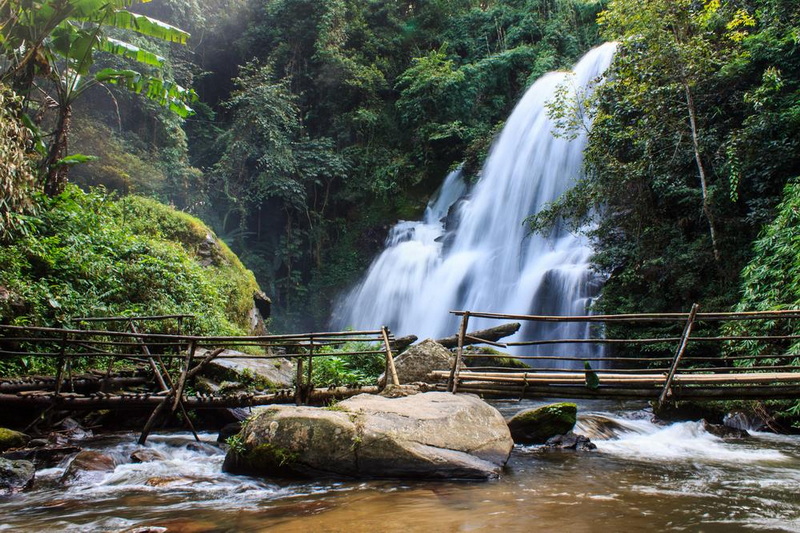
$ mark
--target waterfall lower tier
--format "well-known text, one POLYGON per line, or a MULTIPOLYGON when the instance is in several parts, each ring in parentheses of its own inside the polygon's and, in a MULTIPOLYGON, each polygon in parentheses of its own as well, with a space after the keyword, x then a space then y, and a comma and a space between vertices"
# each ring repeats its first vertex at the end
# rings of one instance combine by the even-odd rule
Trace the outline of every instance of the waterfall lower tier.
MULTIPOLYGON (((599 79, 612 60, 615 45, 609 42, 588 52, 571 72, 548 73, 533 84, 515 108, 489 154, 479 180, 469 191, 458 171, 449 175, 420 222, 400 221, 391 232, 384 251, 375 260, 363 280, 339 302, 333 322, 334 327, 372 328, 387 324, 395 334, 437 338, 455 333, 458 320, 448 312, 457 309, 503 313, 567 315, 586 314, 588 304, 598 293, 602 280, 588 268, 591 250, 585 240, 562 227, 555 228, 547 235, 529 234, 523 224, 525 218, 537 212, 569 189, 581 176, 586 138, 584 131, 574 139, 556 138, 545 104, 559 91, 588 87, 599 79)), ((550 326, 523 331, 522 335, 540 338, 587 338, 590 332, 582 325, 563 324, 557 332, 550 326)), ((475 320, 476 329, 490 324, 475 320)))

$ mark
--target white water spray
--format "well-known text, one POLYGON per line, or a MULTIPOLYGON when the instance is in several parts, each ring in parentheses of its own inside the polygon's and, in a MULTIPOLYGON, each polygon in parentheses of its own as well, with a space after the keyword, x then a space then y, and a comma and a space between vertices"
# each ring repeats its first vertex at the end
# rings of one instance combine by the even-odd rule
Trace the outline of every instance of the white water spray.
MULTIPOLYGON (((558 226, 547 235, 529 235, 523 221, 566 192, 581 175, 586 137, 583 131, 573 141, 555 137, 545 104, 553 98, 559 87, 585 87, 607 70, 616 46, 610 42, 588 52, 570 73, 549 73, 536 81, 513 111, 489 155, 479 180, 469 195, 461 198, 466 188, 458 172, 448 176, 437 197, 429 205, 422 222, 401 221, 392 229, 383 252, 373 263, 364 280, 341 301, 333 321, 333 327, 375 328, 387 324, 395 334, 437 338, 455 333, 458 320, 448 312, 456 309, 487 312, 561 315, 584 314, 589 303, 599 290, 600 280, 589 269, 590 248, 583 239, 558 226), (441 218, 448 216, 447 229, 441 218)), ((523 335, 538 338, 587 338, 590 332, 584 324, 561 324, 558 330, 549 324, 547 332, 528 329, 523 335)), ((477 321, 469 323, 477 329, 483 325, 477 321)))

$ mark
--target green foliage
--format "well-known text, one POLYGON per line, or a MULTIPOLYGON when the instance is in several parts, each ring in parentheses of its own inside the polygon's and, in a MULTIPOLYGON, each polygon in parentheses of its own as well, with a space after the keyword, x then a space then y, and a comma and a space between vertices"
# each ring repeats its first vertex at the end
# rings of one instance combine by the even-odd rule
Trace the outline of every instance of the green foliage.
POLYGON ((124 0, 105 1, 97 0, 45 0, 38 3, 9 0, 0 4, 0 49, 6 60, 0 73, 0 80, 11 84, 26 100, 26 108, 34 107, 37 115, 42 115, 52 108, 56 109, 55 126, 46 154, 40 164, 46 192, 51 195, 62 191, 70 164, 76 160, 66 152, 73 102, 91 88, 104 83, 118 84, 155 102, 186 118, 192 112, 188 105, 197 95, 163 76, 164 58, 131 43, 124 42, 112 37, 113 30, 129 30, 162 41, 186 44, 188 33, 157 20, 131 12, 126 8, 141 2, 124 0), (155 69, 151 71, 108 68, 95 69, 95 52, 103 52, 125 58, 155 69))
MULTIPOLYGON (((249 3, 244 11, 247 29, 237 42, 229 41, 228 50, 243 50, 235 62, 249 64, 241 70, 224 108, 218 110, 226 128, 213 151, 221 154, 210 179, 211 203, 218 217, 214 226, 225 236, 274 299, 278 328, 306 329, 318 326, 329 316, 330 301, 347 286, 383 242, 387 221, 418 215, 446 172, 468 158, 467 169, 477 171, 499 123, 533 80, 551 68, 565 67, 598 40, 594 21, 600 2, 533 0, 494 2, 459 0, 401 3, 346 0, 279 0, 249 3)), ((228 83, 219 67, 206 88, 216 94, 228 83)))
POLYGON ((0 82, 0 162, 0 233, 0 241, 9 237, 12 232, 23 230, 25 222, 24 214, 32 208, 30 194, 34 187, 34 170, 32 162, 33 153, 33 136, 29 129, 23 124, 18 115, 21 108, 21 100, 8 88, 0 82))
MULTIPOLYGON (((794 179, 785 187, 783 200, 777 209, 778 215, 763 231, 753 246, 754 256, 741 273, 741 298, 735 307, 736 311, 796 309, 800 308, 800 223, 800 184, 794 179)), ((800 341, 750 341, 728 344, 726 352, 732 355, 775 355, 775 359, 736 361, 744 366, 754 366, 760 364, 800 364, 800 341)), ((728 324, 725 329, 730 335, 800 335, 800 325, 796 320, 769 320, 765 321, 739 321, 728 324)))
POLYGON ((246 447, 243 441, 241 436, 238 434, 228 437, 225 441, 231 451, 237 454, 241 455, 246 452, 246 447))
POLYGON ((206 267, 200 265, 197 246, 211 233, 198 220, 144 198, 128 197, 118 200, 101 192, 84 193, 71 186, 64 193, 52 198, 40 198, 40 211, 32 222, 32 231, 26 235, 19 234, 11 243, 0 247, 0 284, 14 296, 0 303, 0 316, 5 323, 51 326, 69 325, 70 317, 81 316, 192 314, 198 318, 193 326, 197 333, 230 335, 247 333, 247 315, 257 286, 254 279, 225 247, 214 253, 212 264, 206 267))
MULTIPOLYGON (((799 65, 788 43, 797 30, 798 8, 785 2, 682 2, 614 0, 600 18, 605 38, 621 40, 608 79, 584 109, 591 111, 593 123, 587 155, 587 175, 576 188, 530 222, 539 231, 562 216, 572 218, 575 228, 590 221, 597 254, 593 257, 597 268, 610 276, 598 306, 607 312, 684 311, 697 301, 707 309, 723 309, 737 301, 737 275, 751 255, 749 245, 779 199, 784 182, 795 173, 798 162, 796 106, 799 65)), ((569 127, 571 102, 555 102, 551 111, 569 127)))
POLYGON ((336 356, 336 352, 359 352, 375 350, 382 350, 379 345, 361 342, 350 342, 335 348, 327 346, 320 350, 320 353, 329 353, 334 355, 315 358, 312 370, 312 381, 317 387, 355 385, 371 385, 376 383, 378 378, 385 369, 385 355, 379 352, 375 353, 336 356))

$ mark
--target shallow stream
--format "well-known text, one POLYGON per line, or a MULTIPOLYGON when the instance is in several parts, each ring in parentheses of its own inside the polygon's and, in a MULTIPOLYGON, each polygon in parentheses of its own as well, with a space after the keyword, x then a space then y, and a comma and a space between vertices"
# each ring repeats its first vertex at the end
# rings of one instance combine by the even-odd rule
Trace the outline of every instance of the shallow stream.
MULTIPOLYGON (((758 433, 745 440, 722 440, 704 431, 700 423, 690 422, 661 426, 653 425, 636 404, 580 403, 578 431, 589 435, 599 448, 593 452, 554 452, 535 447, 516 447, 500 480, 482 483, 446 482, 370 481, 291 483, 222 474, 223 450, 214 443, 216 435, 207 434, 199 447, 188 434, 153 435, 147 446, 164 454, 166 460, 117 466, 113 472, 90 475, 65 488, 59 481, 66 465, 38 472, 35 490, 0 500, 1 531, 128 531, 146 526, 184 532, 213 531, 359 532, 566 531, 574 532, 615 531, 800 531, 800 438, 758 433), (612 428, 599 434, 596 427, 612 428)), ((81 444, 86 448, 127 457, 136 448, 134 434, 119 434, 81 444)), ((506 402, 494 404, 507 416, 535 402, 506 402)))

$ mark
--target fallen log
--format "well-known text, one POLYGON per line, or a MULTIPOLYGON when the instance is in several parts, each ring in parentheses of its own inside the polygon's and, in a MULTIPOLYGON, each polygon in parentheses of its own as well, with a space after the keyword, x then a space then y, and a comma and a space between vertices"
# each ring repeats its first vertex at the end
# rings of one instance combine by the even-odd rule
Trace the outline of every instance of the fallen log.
MULTIPOLYGON (((483 330, 467 333, 464 340, 464 346, 469 345, 480 344, 484 341, 489 341, 489 343, 493 343, 501 339, 514 334, 520 329, 521 324, 517 322, 504 324, 483 330)), ((436 340, 436 342, 447 348, 454 348, 458 346, 458 335, 451 336, 436 340)))
MULTIPOLYGON (((113 388, 122 388, 143 385, 149 382, 148 378, 141 376, 132 376, 130 377, 112 377, 108 378, 98 377, 78 377, 69 382, 74 389, 79 392, 94 392, 98 390, 103 386, 113 388)), ((35 379, 11 381, 0 381, 0 393, 15 393, 24 391, 43 390, 54 390, 56 382, 55 378, 33 378, 35 379)))
POLYGON ((390 342, 390 345, 393 352, 397 353, 401 353, 412 344, 418 340, 418 337, 415 335, 409 335, 403 337, 397 338, 390 342))
MULTIPOLYGON (((156 407, 164 401, 165 395, 149 394, 110 394, 86 396, 68 394, 41 393, 33 395, 0 394, 0 408, 7 408, 17 406, 54 406, 59 409, 68 410, 81 410, 105 408, 129 408, 156 407)), ((184 396, 182 402, 187 409, 197 409, 231 407, 246 407, 279 403, 294 403, 294 389, 284 389, 268 394, 246 394, 231 396, 184 396)), ((379 392, 378 386, 366 386, 362 387, 344 387, 316 388, 309 392, 308 404, 323 404, 331 400, 338 400, 364 393, 375 394, 379 392)))

